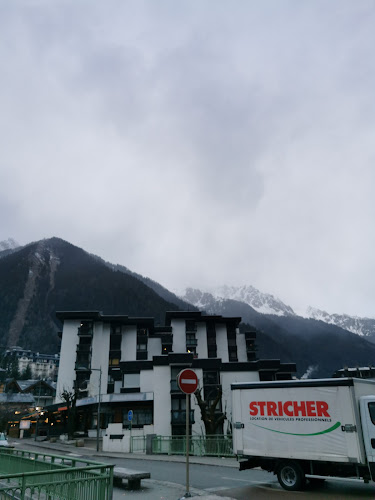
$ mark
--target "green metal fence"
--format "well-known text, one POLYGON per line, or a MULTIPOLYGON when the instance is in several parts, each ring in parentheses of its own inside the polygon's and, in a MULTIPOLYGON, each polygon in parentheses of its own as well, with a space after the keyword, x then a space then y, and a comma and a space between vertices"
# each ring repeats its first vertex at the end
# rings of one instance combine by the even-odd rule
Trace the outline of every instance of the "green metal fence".
POLYGON ((13 450, 5 449, 0 451, 0 499, 16 498, 18 500, 112 500, 113 466, 80 459, 55 455, 49 455, 22 450, 13 450))
MULTIPOLYGON (((189 454, 196 456, 211 456, 230 457, 234 456, 232 444, 232 436, 216 436, 191 436, 189 440, 189 454)), ((155 454, 182 455, 186 455, 186 438, 183 436, 173 436, 169 437, 157 436, 152 440, 152 452, 155 454)))
POLYGON ((146 451, 146 436, 132 436, 131 439, 131 450, 130 448, 131 453, 145 453, 146 451))

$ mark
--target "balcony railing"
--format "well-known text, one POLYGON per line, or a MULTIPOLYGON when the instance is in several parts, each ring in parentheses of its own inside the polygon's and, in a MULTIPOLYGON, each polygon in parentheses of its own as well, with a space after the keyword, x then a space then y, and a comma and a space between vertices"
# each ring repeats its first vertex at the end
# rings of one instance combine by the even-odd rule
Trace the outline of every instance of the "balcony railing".
POLYGON ((89 361, 77 361, 75 364, 75 370, 81 370, 90 371, 91 369, 91 362, 89 361))
MULTIPOLYGON (((174 425, 182 425, 186 423, 186 410, 171 410, 171 424, 174 425)), ((190 424, 191 424, 195 423, 194 416, 194 410, 190 410, 189 413, 189 420, 190 424)))
POLYGON ((92 326, 82 326, 78 328, 78 335, 81 336, 92 336, 93 334, 93 330, 92 326))
POLYGON ((79 352, 91 352, 91 344, 77 344, 76 351, 79 352))

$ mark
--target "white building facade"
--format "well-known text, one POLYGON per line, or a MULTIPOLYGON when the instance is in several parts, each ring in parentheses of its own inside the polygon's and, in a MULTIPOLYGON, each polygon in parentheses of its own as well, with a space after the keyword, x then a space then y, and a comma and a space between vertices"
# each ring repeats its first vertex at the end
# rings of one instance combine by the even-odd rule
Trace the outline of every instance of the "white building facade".
MULTIPOLYGON (((176 375, 184 368, 192 368, 197 374, 202 396, 205 401, 213 401, 220 390, 223 395, 216 409, 218 415, 225 413, 227 418, 217 432, 221 434, 231 430, 231 397, 230 384, 234 382, 248 382, 260 380, 290 379, 296 368, 294 363, 282 363, 278 360, 257 360, 255 353, 255 332, 239 333, 240 318, 205 315, 199 312, 166 312, 165 326, 155 326, 153 319, 106 315, 96 311, 75 311, 71 312, 58 312, 57 316, 63 324, 62 339, 56 396, 56 403, 62 402, 61 394, 65 390, 76 390, 81 398, 77 403, 82 430, 96 428, 96 410, 99 397, 101 402, 100 425, 103 430, 110 424, 121 424, 123 428, 129 427, 128 412, 132 411, 132 429, 148 434, 167 436, 185 434, 186 398, 177 385, 176 375)), ((190 410, 191 433, 201 435, 205 432, 196 398, 192 395, 190 410)))

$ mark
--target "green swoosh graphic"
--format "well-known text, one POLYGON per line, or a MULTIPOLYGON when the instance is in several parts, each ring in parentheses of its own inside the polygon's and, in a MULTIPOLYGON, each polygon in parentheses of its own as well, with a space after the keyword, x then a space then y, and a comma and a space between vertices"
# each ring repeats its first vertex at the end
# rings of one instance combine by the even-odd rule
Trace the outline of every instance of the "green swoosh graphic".
POLYGON ((295 433, 285 432, 279 431, 265 427, 255 424, 251 424, 253 425, 260 428, 273 432, 290 435, 299 436, 312 436, 319 435, 331 432, 341 426, 341 422, 338 422, 331 427, 323 431, 318 432, 314 433, 301 434, 295 433))

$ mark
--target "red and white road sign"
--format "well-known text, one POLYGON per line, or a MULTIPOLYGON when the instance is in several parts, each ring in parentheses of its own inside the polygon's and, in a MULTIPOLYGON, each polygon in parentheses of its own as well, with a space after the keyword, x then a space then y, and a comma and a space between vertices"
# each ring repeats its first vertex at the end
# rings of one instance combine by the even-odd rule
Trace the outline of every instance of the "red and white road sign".
POLYGON ((196 374, 193 370, 189 369, 183 369, 177 376, 177 381, 178 385, 182 392, 186 394, 193 394, 197 390, 198 384, 198 378, 196 374))

